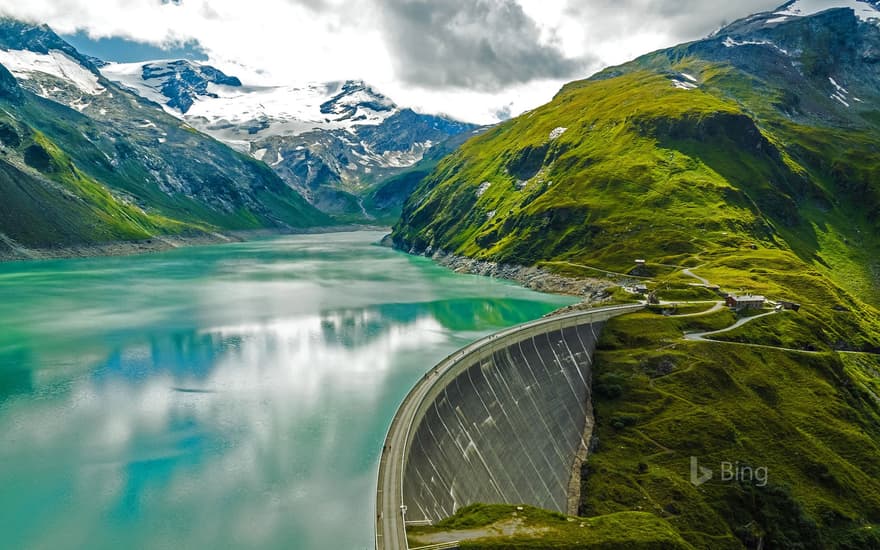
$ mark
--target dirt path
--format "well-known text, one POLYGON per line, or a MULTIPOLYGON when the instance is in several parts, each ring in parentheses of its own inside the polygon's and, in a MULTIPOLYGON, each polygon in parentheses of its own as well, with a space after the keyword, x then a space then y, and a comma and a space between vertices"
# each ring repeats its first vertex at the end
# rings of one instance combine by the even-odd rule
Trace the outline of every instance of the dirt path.
POLYGON ((633 275, 619 272, 611 271, 591 266, 564 261, 557 261, 553 262, 546 262, 549 264, 562 264, 594 271, 608 275, 648 281, 653 280, 653 278, 633 275))
POLYGON ((762 314, 751 317, 747 317, 739 320, 729 327, 718 330, 706 332, 685 334, 684 339, 691 341, 707 341, 718 342, 707 338, 706 337, 731 331, 755 320, 772 315, 776 315, 777 311, 772 311, 767 313, 762 314))
POLYGON ((688 268, 682 270, 683 274, 687 276, 698 280, 707 287, 712 286, 709 280, 695 274, 688 268))
POLYGON ((670 315, 673 318, 687 318, 704 316, 713 314, 724 309, 725 307, 725 303, 721 301, 716 301, 712 302, 661 302, 661 305, 688 305, 704 303, 714 303, 713 307, 704 311, 690 314, 670 315))
POLYGON ((724 344, 782 351, 809 354, 817 354, 823 352, 805 350, 760 344, 717 340, 706 337, 731 331, 755 320, 772 315, 777 314, 777 310, 762 314, 741 319, 729 327, 715 331, 685 334, 684 339, 689 341, 708 342, 719 344, 724 344))
POLYGON ((419 544, 425 546, 444 543, 493 537, 508 537, 525 535, 532 536, 540 535, 550 529, 543 528, 527 527, 521 518, 513 518, 494 523, 480 528, 444 531, 439 533, 419 534, 412 536, 419 544))

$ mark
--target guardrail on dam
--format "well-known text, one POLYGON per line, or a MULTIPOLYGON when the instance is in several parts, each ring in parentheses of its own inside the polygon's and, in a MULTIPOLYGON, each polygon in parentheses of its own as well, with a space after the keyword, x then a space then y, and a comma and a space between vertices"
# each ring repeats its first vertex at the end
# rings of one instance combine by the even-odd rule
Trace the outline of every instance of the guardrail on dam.
POLYGON ((376 549, 408 549, 404 524, 435 522, 453 514, 458 508, 474 502, 528 504, 568 513, 572 472, 579 454, 585 451, 584 433, 588 421, 592 357, 598 336, 607 319, 645 308, 640 304, 599 308, 541 319, 488 336, 447 357, 420 380, 403 401, 390 426, 380 461, 376 505, 376 549))

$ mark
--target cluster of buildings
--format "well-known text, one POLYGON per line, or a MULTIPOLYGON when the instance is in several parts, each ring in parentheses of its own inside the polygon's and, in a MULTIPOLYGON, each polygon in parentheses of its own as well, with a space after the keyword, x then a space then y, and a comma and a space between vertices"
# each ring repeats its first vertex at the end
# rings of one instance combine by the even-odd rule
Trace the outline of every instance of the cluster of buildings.
MULTIPOLYGON (((774 305, 776 310, 788 310, 799 311, 801 305, 797 303, 788 301, 769 302, 765 296, 751 294, 739 295, 723 292, 719 286, 715 285, 698 285, 724 296, 726 306, 738 312, 752 310, 760 310, 764 308, 767 303, 774 305)), ((647 295, 649 303, 659 303, 654 292, 650 291, 646 285, 642 283, 638 283, 628 287, 631 293, 647 295)), ((638 258, 635 262, 637 269, 644 269, 646 265, 646 261, 638 258)))

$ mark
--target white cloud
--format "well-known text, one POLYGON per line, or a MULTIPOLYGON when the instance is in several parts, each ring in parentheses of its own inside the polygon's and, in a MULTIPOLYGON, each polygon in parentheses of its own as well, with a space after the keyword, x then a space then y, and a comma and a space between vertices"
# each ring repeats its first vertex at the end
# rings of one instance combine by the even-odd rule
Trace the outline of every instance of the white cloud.
MULTIPOLYGON (((482 41, 493 54, 481 60, 456 64, 441 78, 432 79, 432 67, 411 69, 421 59, 406 47, 437 18, 437 6, 425 0, 262 0, 258 3, 235 0, 106 0, 99 2, 84 0, 0 0, 0 13, 51 25, 59 34, 84 30, 93 38, 117 36, 161 46, 196 39, 206 51, 212 64, 249 82, 286 83, 362 78, 400 103, 427 112, 444 112, 470 121, 489 122, 496 120, 498 112, 518 113, 544 103, 568 80, 585 77, 606 65, 621 63, 646 52, 708 34, 722 22, 774 7, 779 0, 745 0, 735 3, 659 0, 515 0, 472 0, 481 7, 461 11, 457 17, 443 11, 446 34, 439 30, 431 39, 442 46, 446 36, 460 41, 447 59, 451 65, 461 58, 462 30, 486 33, 482 41), (470 15, 489 14, 498 26, 516 20, 529 35, 517 57, 504 58, 511 45, 509 36, 495 37, 502 32, 483 21, 463 21, 470 15), (524 59, 559 62, 559 68, 571 67, 571 75, 554 74, 527 66, 517 74, 517 63, 524 59), (481 91, 464 90, 462 83, 477 83, 481 91), (506 64, 493 75, 480 74, 494 71, 494 61, 506 64), (454 70, 471 71, 457 79, 454 70), (458 30, 449 30, 450 25, 459 25, 458 30), (414 26, 402 30, 400 24, 414 26)), ((421 47, 426 63, 444 63, 443 54, 421 47)))

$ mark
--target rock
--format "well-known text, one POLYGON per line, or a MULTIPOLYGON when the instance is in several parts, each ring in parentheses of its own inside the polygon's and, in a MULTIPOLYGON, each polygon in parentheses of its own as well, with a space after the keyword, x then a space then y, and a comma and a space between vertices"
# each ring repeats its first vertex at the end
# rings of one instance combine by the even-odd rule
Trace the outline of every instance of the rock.
POLYGON ((23 100, 23 93, 15 77, 2 65, 0 65, 0 98, 5 99, 17 104, 23 100))

